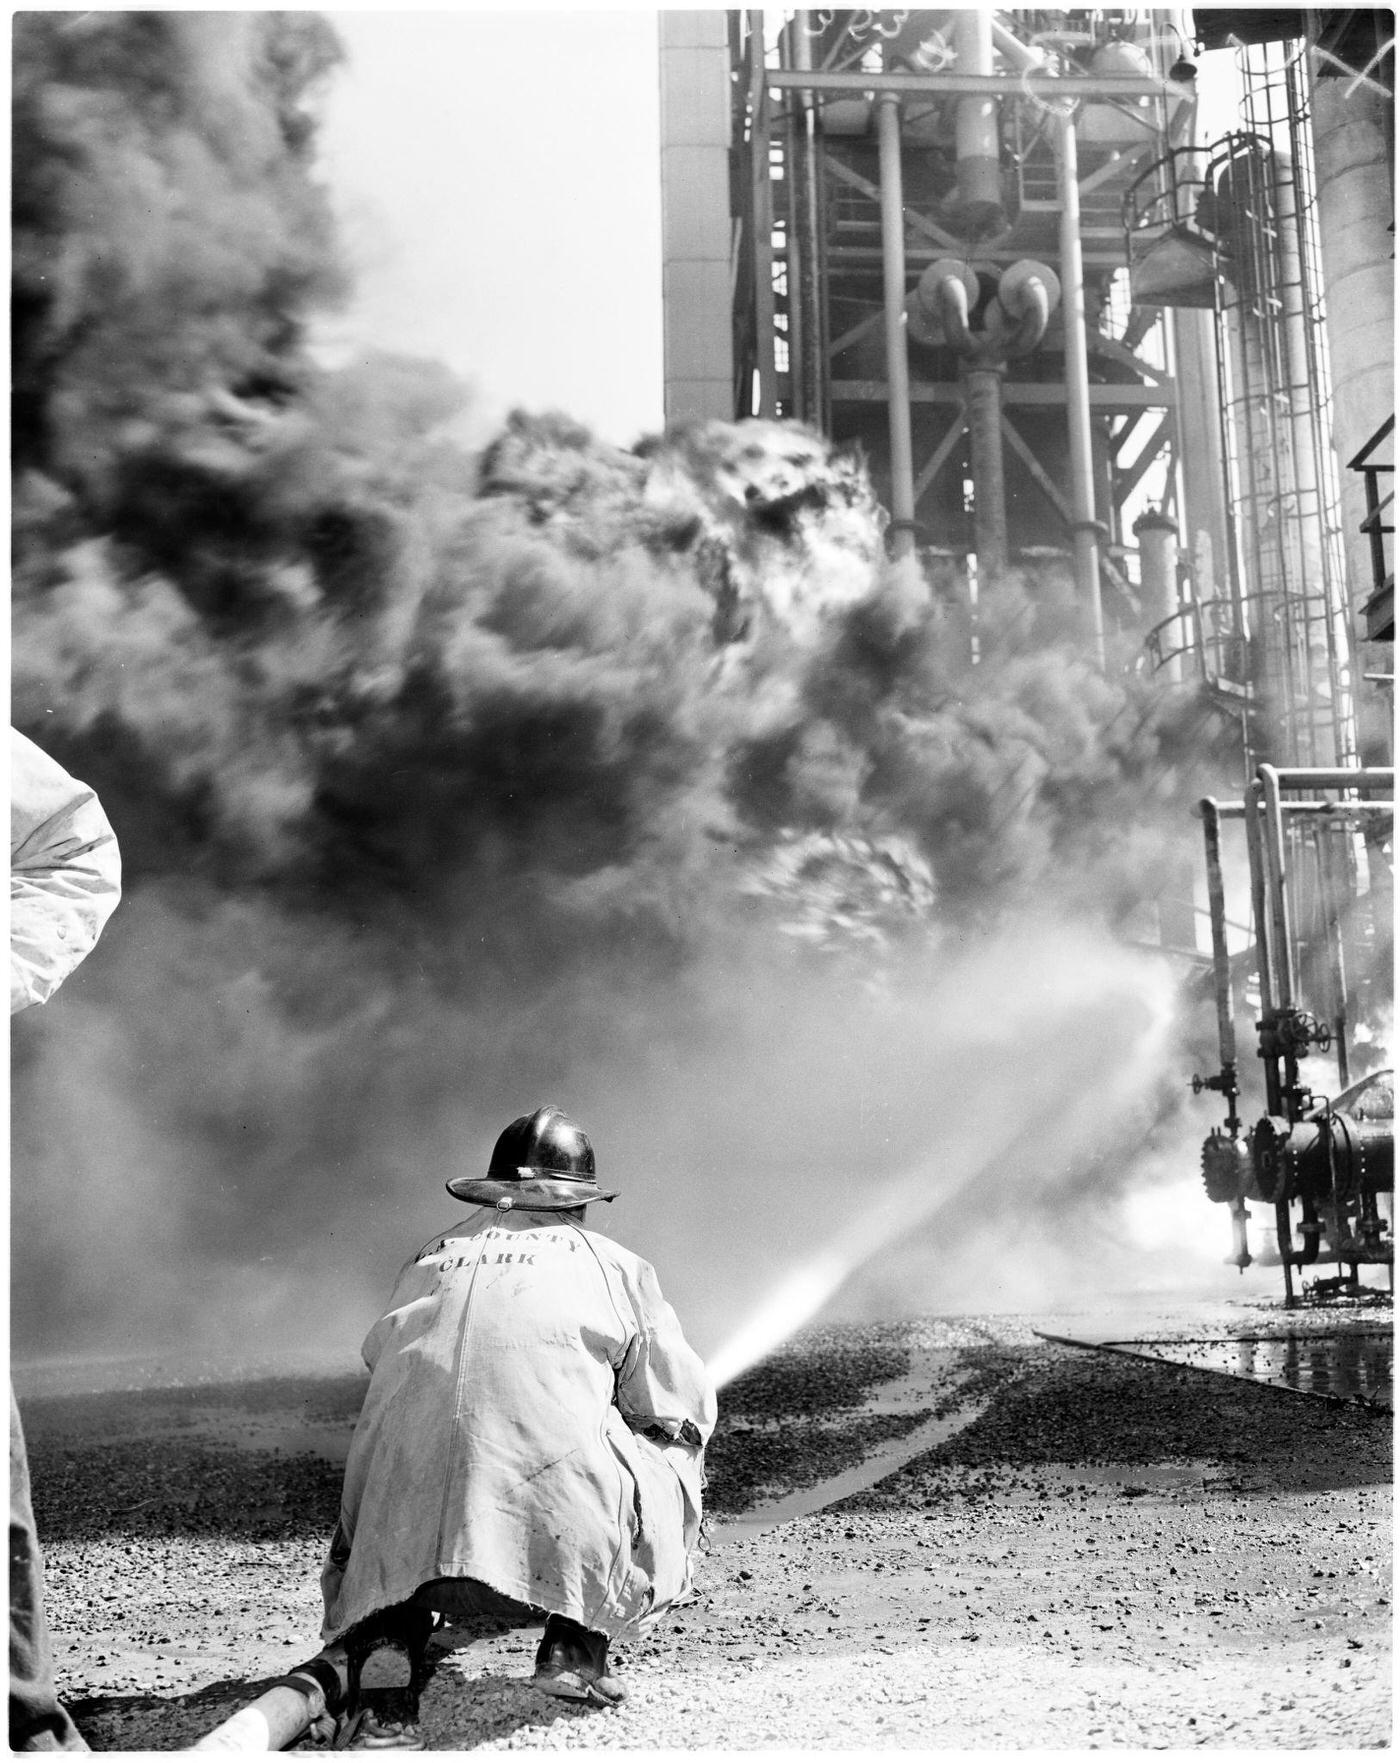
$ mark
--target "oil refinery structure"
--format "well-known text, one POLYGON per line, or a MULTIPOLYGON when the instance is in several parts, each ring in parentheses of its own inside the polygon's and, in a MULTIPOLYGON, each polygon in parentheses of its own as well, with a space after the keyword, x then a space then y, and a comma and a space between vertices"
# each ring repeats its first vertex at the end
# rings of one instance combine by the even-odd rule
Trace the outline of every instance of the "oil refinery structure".
POLYGON ((862 452, 887 515, 890 554, 913 559, 975 666, 978 618, 1010 571, 1074 607, 1085 645, 1105 668, 1131 667, 1230 736, 1231 791, 1203 802, 1182 861, 1199 870, 1198 907, 1162 904, 1159 940, 1197 964, 1215 994, 1220 1068, 1193 1081, 1221 1097, 1225 1117, 1202 1148, 1206 1195, 1230 1209, 1238 1264, 1251 1261, 1248 1203, 1268 1209, 1290 1303, 1297 1280, 1348 1291, 1392 1269, 1393 1085, 1376 1028, 1388 1016, 1393 806, 1394 14, 1384 10, 669 11, 660 13, 666 418, 792 418, 862 452), (1230 937, 1228 896, 1248 888, 1248 938, 1230 937))

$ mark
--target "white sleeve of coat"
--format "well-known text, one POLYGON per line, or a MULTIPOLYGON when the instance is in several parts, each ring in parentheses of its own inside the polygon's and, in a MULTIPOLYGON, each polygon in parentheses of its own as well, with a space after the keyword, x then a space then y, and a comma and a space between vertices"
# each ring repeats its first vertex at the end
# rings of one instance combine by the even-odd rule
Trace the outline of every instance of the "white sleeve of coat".
POLYGON ((636 1431, 658 1430, 669 1440, 702 1447, 716 1423, 716 1398, 705 1365, 686 1341, 674 1310, 663 1297, 653 1268, 640 1262, 634 1296, 638 1329, 617 1372, 617 1405, 629 1425, 636 1431))
POLYGON ((94 946, 121 893, 121 869, 117 840, 93 790, 76 780, 32 742, 11 729, 11 896, 10 901, 11 1013, 47 1000, 94 946))

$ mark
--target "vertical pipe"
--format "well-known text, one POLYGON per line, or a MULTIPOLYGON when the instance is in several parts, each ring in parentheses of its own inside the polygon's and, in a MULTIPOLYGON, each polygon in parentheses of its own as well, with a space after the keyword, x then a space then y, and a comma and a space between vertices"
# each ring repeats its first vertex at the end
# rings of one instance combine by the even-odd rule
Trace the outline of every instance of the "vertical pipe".
POLYGON ((1075 118, 1072 108, 1057 117, 1062 307, 1065 338, 1065 380, 1070 449, 1071 498, 1076 584, 1082 604, 1088 608, 1093 651, 1101 667, 1106 660, 1094 496, 1092 444, 1075 118))
MULTIPOLYGON (((1000 160, 1000 133, 997 101, 991 97, 967 95, 956 101, 955 128, 957 192, 957 234, 971 240, 991 237, 1005 226, 1005 216, 1001 199, 1000 160)), ((958 72, 973 75, 993 74, 993 39, 991 11, 983 8, 964 8, 953 13, 958 72)))
POLYGON ((1292 1270, 1294 1254, 1289 1207, 1289 1201, 1280 1199, 1275 1205, 1276 1234, 1285 1285, 1285 1308, 1293 1307, 1294 1301, 1292 1270))
POLYGON ((878 131, 886 354, 889 407, 891 488, 891 554, 896 558, 911 554, 914 540, 914 486, 907 344, 904 308, 906 285, 899 101, 897 94, 883 92, 878 98, 878 131))
MULTIPOLYGON (((1249 860, 1251 902, 1259 969, 1261 1020, 1268 1021, 1275 1011, 1277 996, 1274 968, 1274 940, 1265 879, 1265 864, 1261 831, 1262 785, 1257 780, 1248 787, 1245 803, 1245 823, 1249 860)), ((1283 1113, 1283 1103, 1276 1059, 1262 1057, 1264 1066, 1267 1111, 1275 1116, 1283 1113)))
POLYGON ((770 128, 764 58, 764 15, 760 9, 747 12, 750 86, 750 167, 753 226, 753 265, 755 300, 756 357, 759 389, 756 415, 771 419, 776 413, 776 372, 772 242, 774 218, 770 160, 770 128))
MULTIPOLYGON (((814 426, 825 429, 828 424, 826 337, 821 239, 820 172, 816 102, 810 90, 800 93, 801 113, 794 159, 793 212, 789 233, 789 311, 801 315, 793 340, 795 366, 799 364, 803 394, 798 414, 814 426), (795 285, 792 276, 794 254, 797 268, 795 285)), ((799 10, 794 15, 793 57, 796 69, 809 72, 813 63, 808 10, 799 10)))
POLYGON ((1292 1009, 1296 1004, 1297 982, 1293 933, 1288 895, 1288 871, 1279 774, 1275 767, 1265 764, 1259 767, 1258 775, 1262 785, 1266 817, 1264 848, 1265 864, 1269 885, 1277 959, 1277 972, 1279 985, 1278 1004, 1280 1009, 1292 1009))
POLYGON ((1350 1083, 1350 1059, 1348 1042, 1347 969, 1342 921, 1342 899, 1354 895, 1354 890, 1338 880, 1339 856, 1344 870, 1349 852, 1345 845, 1339 853, 1334 829, 1321 825, 1316 831, 1322 916, 1327 936, 1329 979, 1332 992, 1331 1023, 1338 1067, 1339 1087, 1346 1089, 1350 1083))
POLYGON ((1218 389, 1213 314, 1200 309, 1172 308, 1168 315, 1173 336, 1178 404, 1177 458, 1182 484, 1185 546, 1190 560, 1196 601, 1205 603, 1228 593, 1229 528, 1225 508, 1225 470, 1221 433, 1221 402, 1218 389))
MULTIPOLYGON (((1157 625, 1173 618, 1179 610, 1177 575, 1177 524, 1159 510, 1148 510, 1136 519, 1132 531, 1139 541, 1140 576, 1140 594, 1149 625, 1157 625)), ((1161 673, 1171 684, 1181 684, 1183 676, 1181 657, 1177 655, 1164 663, 1161 673)))
POLYGON ((1233 998, 1225 914, 1225 899, 1221 853, 1219 806, 1215 799, 1207 797, 1200 804, 1204 827, 1208 900, 1211 930, 1214 984, 1222 1075, 1228 1080, 1230 1087, 1226 1092, 1228 1108, 1227 1129, 1236 1137, 1240 1123, 1236 1108, 1237 1051, 1233 1015, 1233 998))
POLYGON ((964 370, 965 394, 970 435, 974 492, 974 540, 978 564, 978 584, 989 585, 1004 573, 1007 564, 1008 542, 1001 427, 1003 366, 969 365, 964 370))
MULTIPOLYGON (((806 123, 812 100, 810 92, 796 91, 785 94, 784 143, 786 215, 785 242, 785 279, 787 294, 787 331, 790 393, 788 414, 802 421, 810 421, 811 383, 809 379, 806 340, 808 309, 806 298, 809 272, 804 233, 806 172, 806 123)), ((803 27, 804 13, 791 14, 782 47, 783 61, 788 68, 801 68, 803 48, 809 48, 803 27)))
MULTIPOLYGON (((1165 309, 1177 394, 1176 466, 1182 493, 1182 537, 1189 562, 1196 603, 1207 602, 1228 591, 1229 530, 1225 504, 1225 472, 1214 313, 1198 308, 1177 307, 1165 309)), ((1176 219, 1190 226, 1205 183, 1206 169, 1200 99, 1192 79, 1189 99, 1179 107, 1176 136, 1189 152, 1182 159, 1182 179, 1176 195, 1186 203, 1176 219)), ((1172 27, 1182 42, 1192 28, 1188 14, 1172 15, 1172 27)))

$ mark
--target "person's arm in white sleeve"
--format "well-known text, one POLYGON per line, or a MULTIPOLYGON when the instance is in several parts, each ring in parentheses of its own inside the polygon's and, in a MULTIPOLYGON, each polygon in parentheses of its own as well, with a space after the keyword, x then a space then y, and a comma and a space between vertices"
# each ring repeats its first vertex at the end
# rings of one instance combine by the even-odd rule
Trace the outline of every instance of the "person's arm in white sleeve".
POLYGON ((120 857, 116 838, 93 790, 76 780, 26 737, 11 729, 11 1014, 48 999, 95 945, 121 894, 120 857))
POLYGON ((640 1281, 633 1298, 639 1327, 617 1372, 616 1403, 631 1429, 697 1450, 703 1448, 716 1422, 716 1395, 703 1362, 686 1341, 673 1308, 663 1297, 654 1270, 645 1263, 640 1263, 640 1281))

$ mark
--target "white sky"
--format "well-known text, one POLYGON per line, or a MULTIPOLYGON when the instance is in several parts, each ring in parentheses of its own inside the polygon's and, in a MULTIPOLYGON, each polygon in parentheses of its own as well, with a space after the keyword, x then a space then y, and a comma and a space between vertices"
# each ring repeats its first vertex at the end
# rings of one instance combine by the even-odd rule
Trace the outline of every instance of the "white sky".
MULTIPOLYGON (((349 55, 328 93, 321 136, 323 171, 334 193, 356 287, 349 309, 317 334, 332 359, 368 346, 440 359, 475 388, 471 431, 489 433, 511 406, 562 409, 620 445, 661 427, 663 409, 657 20, 650 7, 510 11, 461 6, 441 12, 328 11, 349 55)), ((1202 57, 1202 85, 1208 93, 1229 82, 1228 54, 1202 57)))
POLYGON ((654 11, 458 10, 436 12, 327 11, 350 58, 337 74, 323 112, 322 171, 333 190, 357 289, 348 310, 319 339, 338 354, 370 346, 440 359, 476 388, 480 416, 494 424, 511 406, 562 409, 620 445, 661 427, 663 402, 657 28, 654 11))

